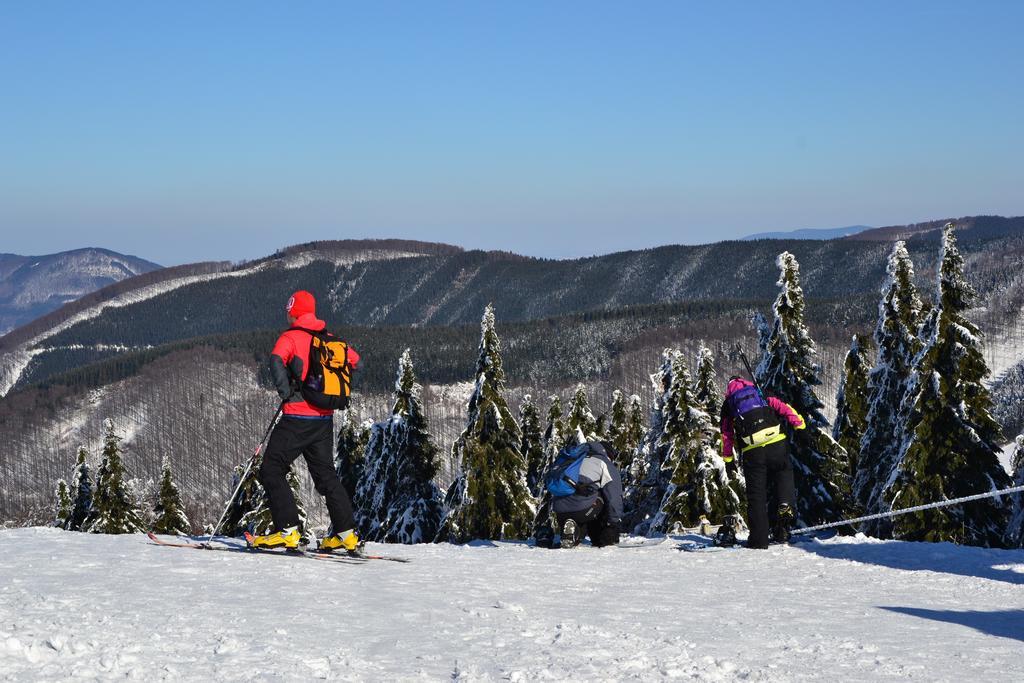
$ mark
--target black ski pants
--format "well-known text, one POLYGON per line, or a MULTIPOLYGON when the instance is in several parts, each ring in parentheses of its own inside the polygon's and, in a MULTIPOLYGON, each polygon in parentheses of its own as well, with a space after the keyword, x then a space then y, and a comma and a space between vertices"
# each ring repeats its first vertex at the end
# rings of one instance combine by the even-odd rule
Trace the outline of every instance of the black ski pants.
MULTIPOLYGON (((747 451, 741 457, 745 479, 748 504, 748 520, 750 532, 747 547, 752 548, 767 548, 769 537, 769 483, 774 487, 774 499, 778 505, 787 504, 794 506, 794 481, 792 464, 789 453, 788 444, 786 440, 747 451)), ((776 519, 778 511, 772 510, 771 517, 776 519)))
POLYGON ((295 500, 287 479, 291 464, 302 454, 305 460, 317 492, 324 497, 333 528, 338 533, 355 527, 351 503, 347 493, 334 468, 333 457, 333 419, 306 419, 284 416, 274 428, 258 474, 258 480, 264 488, 268 497, 275 531, 299 525, 299 516, 295 500))
POLYGON ((618 544, 619 540, 619 531, 618 526, 609 523, 607 511, 603 498, 598 496, 590 508, 576 512, 568 513, 557 513, 556 516, 559 530, 563 528, 565 523, 569 519, 573 519, 577 526, 580 537, 589 536, 594 547, 601 547, 618 544))

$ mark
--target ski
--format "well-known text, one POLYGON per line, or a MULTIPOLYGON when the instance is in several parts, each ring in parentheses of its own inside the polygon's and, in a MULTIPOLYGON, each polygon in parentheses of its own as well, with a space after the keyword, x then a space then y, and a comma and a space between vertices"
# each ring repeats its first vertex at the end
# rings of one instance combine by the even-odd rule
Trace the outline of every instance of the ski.
POLYGON ((711 538, 699 541, 684 541, 677 545, 675 549, 686 552, 721 552, 741 549, 743 546, 739 545, 731 546, 721 546, 715 545, 711 538))
POLYGON ((666 541, 666 537, 659 537, 655 538, 647 538, 636 540, 627 540, 621 541, 615 546, 619 548, 636 548, 651 547, 659 545, 666 541))
POLYGON ((242 547, 220 542, 173 542, 160 539, 153 532, 148 532, 147 536, 153 544, 164 547, 180 548, 241 553, 252 555, 256 554, 289 557, 302 557, 314 559, 333 561, 339 564, 363 564, 365 559, 353 556, 333 556, 304 550, 290 551, 281 551, 269 549, 260 549, 248 547, 242 547))
MULTIPOLYGON (((346 551, 342 553, 331 551, 307 550, 303 552, 310 556, 323 559, 346 560, 356 560, 363 561, 374 560, 389 561, 401 563, 410 563, 411 559, 402 557, 375 555, 367 554, 361 550, 351 551, 346 551)), ((253 537, 249 532, 245 532, 244 536, 250 549, 260 552, 277 552, 271 550, 263 551, 252 546, 253 537)))

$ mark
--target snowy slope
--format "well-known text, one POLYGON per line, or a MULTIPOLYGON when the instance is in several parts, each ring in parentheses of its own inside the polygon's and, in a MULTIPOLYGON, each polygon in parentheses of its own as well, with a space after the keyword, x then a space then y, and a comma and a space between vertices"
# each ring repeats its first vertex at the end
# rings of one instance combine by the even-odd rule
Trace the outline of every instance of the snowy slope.
POLYGON ((680 553, 669 543, 648 549, 551 551, 510 544, 473 546, 376 546, 372 549, 412 556, 413 564, 337 565, 310 560, 172 549, 149 545, 142 536, 104 537, 36 528, 0 532, 0 673, 9 680, 52 680, 70 677, 217 680, 621 680, 692 678, 704 680, 1019 680, 1024 666, 1024 552, 853 539, 770 549, 703 554, 680 553))

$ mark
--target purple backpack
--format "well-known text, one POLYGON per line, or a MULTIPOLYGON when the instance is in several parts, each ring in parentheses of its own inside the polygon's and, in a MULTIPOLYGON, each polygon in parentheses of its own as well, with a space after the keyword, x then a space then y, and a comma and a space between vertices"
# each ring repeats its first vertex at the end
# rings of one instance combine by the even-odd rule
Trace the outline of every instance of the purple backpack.
POLYGON ((727 403, 730 415, 734 418, 734 428, 743 448, 762 445, 777 438, 781 432, 781 421, 754 385, 745 385, 729 395, 727 403))

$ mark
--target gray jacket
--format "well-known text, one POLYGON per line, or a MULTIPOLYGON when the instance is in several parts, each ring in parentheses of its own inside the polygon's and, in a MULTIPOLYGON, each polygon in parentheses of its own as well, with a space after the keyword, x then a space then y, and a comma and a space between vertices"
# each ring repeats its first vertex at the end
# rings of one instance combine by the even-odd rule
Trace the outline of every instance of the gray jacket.
POLYGON ((555 513, 569 514, 586 510, 593 506, 598 496, 603 498, 609 523, 619 524, 623 514, 623 489, 619 470, 609 457, 602 444, 595 441, 587 442, 591 450, 580 466, 577 492, 571 495, 553 499, 552 504, 555 513))

